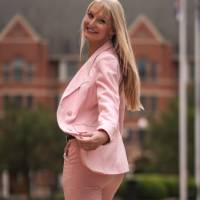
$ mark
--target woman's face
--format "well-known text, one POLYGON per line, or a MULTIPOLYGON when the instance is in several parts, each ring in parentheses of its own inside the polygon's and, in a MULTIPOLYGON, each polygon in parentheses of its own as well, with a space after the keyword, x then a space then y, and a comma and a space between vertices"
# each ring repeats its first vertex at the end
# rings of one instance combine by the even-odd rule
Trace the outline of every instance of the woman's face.
POLYGON ((107 14, 106 13, 101 7, 101 6, 97 4, 93 4, 89 9, 85 16, 83 20, 83 32, 86 39, 90 44, 101 45, 112 37, 113 34, 112 21, 111 15, 107 14))

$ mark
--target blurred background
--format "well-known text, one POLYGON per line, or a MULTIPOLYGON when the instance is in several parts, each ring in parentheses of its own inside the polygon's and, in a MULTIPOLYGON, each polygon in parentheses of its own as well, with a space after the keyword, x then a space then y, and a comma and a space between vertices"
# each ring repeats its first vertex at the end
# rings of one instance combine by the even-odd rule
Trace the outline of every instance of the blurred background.
MULTIPOLYGON (((0 199, 38 199, 43 200, 52 199, 59 200, 63 199, 61 187, 62 183, 62 176, 63 149, 65 142, 65 136, 59 129, 56 122, 56 111, 61 94, 68 83, 80 67, 79 57, 80 29, 81 20, 90 1, 86 0, 7 0, 0 0, 0 199)), ((141 99, 145 110, 141 112, 126 112, 125 120, 124 139, 130 166, 130 171, 115 197, 120 199, 154 200, 171 198, 178 199, 179 194, 178 183, 179 161, 178 156, 178 118, 179 48, 179 35, 177 15, 177 5, 175 0, 125 0, 121 2, 124 7, 130 36, 142 83, 142 90, 141 99)), ((188 33, 187 37, 188 77, 188 112, 187 116, 188 124, 188 169, 189 179, 188 183, 189 199, 195 199, 194 166, 194 63, 194 1, 189 0, 187 8, 187 27, 188 33)))

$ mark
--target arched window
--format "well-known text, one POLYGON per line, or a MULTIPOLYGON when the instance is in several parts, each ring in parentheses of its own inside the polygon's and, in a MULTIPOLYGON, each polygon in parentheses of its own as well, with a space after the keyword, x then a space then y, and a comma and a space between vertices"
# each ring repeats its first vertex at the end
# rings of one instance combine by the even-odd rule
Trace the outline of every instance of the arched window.
POLYGON ((145 80, 147 77, 146 78, 147 74, 147 68, 146 70, 147 66, 147 62, 145 58, 141 58, 137 60, 137 62, 139 73, 141 80, 145 80))
POLYGON ((13 63, 12 65, 13 67, 13 76, 14 80, 21 81, 23 78, 23 71, 25 64, 24 60, 20 58, 16 58, 13 63))
POLYGON ((17 57, 12 61, 3 63, 2 66, 2 79, 5 81, 13 81, 11 80, 18 81, 26 80, 30 81, 34 78, 35 66, 34 64, 26 62, 23 58, 19 57, 17 57))

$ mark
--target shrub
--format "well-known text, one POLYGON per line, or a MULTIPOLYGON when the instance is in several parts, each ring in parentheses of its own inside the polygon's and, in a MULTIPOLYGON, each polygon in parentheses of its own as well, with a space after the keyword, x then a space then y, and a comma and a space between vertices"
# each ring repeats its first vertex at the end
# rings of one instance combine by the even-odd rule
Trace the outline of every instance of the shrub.
POLYGON ((197 189, 194 179, 190 178, 188 184, 188 194, 189 200, 195 200, 196 198, 197 193, 197 189))
MULTIPOLYGON (((117 195, 123 199, 126 200, 159 200, 165 198, 175 197, 179 197, 179 180, 178 176, 172 175, 162 175, 150 174, 147 174, 143 175, 136 175, 132 178, 126 178, 121 185, 118 191, 117 195)), ((189 178, 188 185, 188 200, 195 200, 197 190, 196 187, 195 182, 193 178, 189 178)))
POLYGON ((129 183, 127 180, 128 179, 124 179, 120 186, 120 187, 117 192, 116 195, 117 196, 121 198, 124 198, 125 197, 127 192, 127 188, 129 183))
POLYGON ((179 195, 179 181, 177 176, 163 176, 163 178, 165 185, 167 189, 168 197, 178 197, 179 195))
POLYGON ((150 199, 148 200, 152 199, 153 200, 165 198, 167 197, 167 189, 161 177, 153 175, 152 176, 148 176, 144 175, 144 176, 141 175, 136 177, 137 187, 137 193, 138 199, 150 199))

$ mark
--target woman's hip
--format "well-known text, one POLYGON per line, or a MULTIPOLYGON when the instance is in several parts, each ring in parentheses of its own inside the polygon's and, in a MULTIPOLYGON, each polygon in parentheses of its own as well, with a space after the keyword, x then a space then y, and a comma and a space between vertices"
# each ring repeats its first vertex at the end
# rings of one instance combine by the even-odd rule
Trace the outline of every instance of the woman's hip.
POLYGON ((80 149, 78 145, 78 143, 75 139, 71 139, 73 140, 68 141, 65 148, 64 158, 63 173, 63 182, 64 186, 71 187, 79 187, 87 186, 85 187, 103 188, 110 183, 115 179, 119 178, 120 182, 123 176, 123 174, 109 175, 97 173, 92 171, 85 166, 82 161, 80 155, 80 149))

